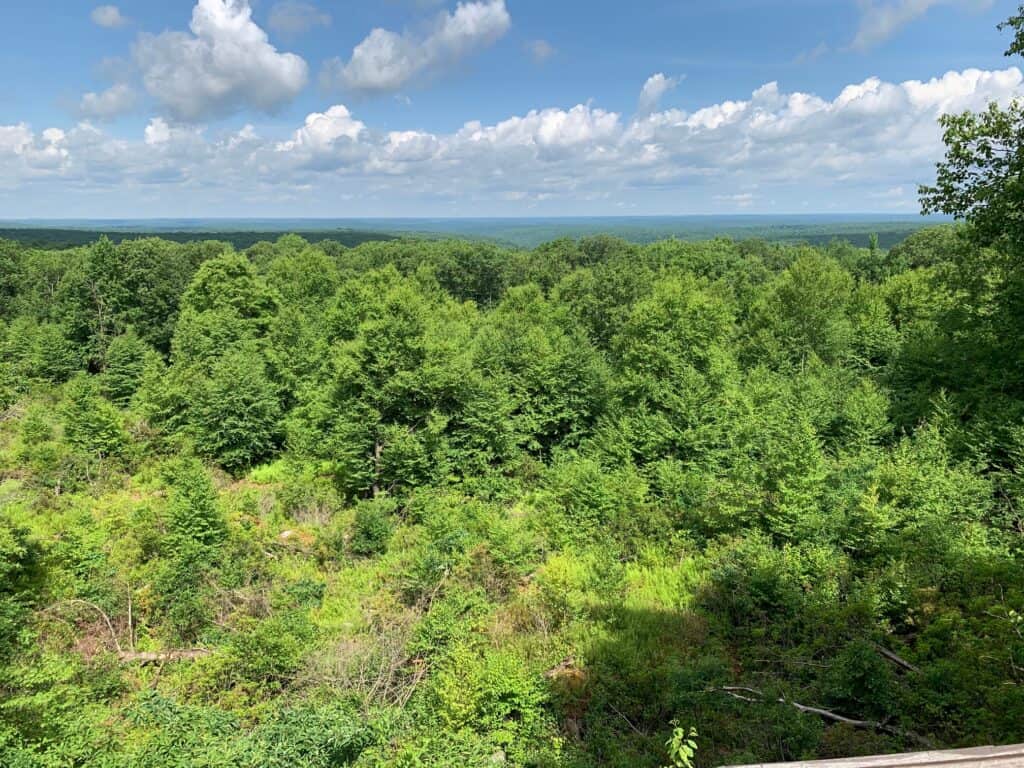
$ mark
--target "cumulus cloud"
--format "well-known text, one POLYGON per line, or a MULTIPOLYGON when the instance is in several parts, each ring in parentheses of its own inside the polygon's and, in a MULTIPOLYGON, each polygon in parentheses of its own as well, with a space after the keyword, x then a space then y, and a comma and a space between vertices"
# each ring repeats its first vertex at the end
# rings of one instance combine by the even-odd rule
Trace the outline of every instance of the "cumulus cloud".
POLYGON ((25 123, 0 127, 0 185, 38 184, 50 180, 64 188, 187 188, 190 202, 208 193, 234 202, 241 191, 259 190, 278 215, 294 212, 331 216, 330 201, 348 200, 347 212, 362 199, 378 213, 402 211, 403 200, 425 205, 465 203, 472 210, 534 210, 537 205, 584 211, 591 203, 612 211, 624 201, 678 211, 718 209, 762 210, 776 200, 791 211, 808 198, 852 210, 875 208, 881 202, 898 210, 914 210, 913 194, 902 194, 931 179, 943 150, 937 117, 944 113, 983 108, 992 100, 1005 104, 1022 93, 1024 75, 1016 68, 994 71, 972 69, 950 72, 930 80, 892 83, 874 77, 847 86, 829 98, 809 93, 782 91, 776 83, 765 84, 745 99, 717 102, 695 110, 665 109, 628 117, 589 104, 537 110, 491 123, 471 121, 449 134, 414 130, 375 131, 341 104, 309 115, 299 127, 284 135, 261 137, 252 126, 217 135, 155 117, 135 141, 115 138, 86 122, 67 130, 34 131, 25 123), (299 208, 281 210, 283 199, 304 199, 299 208))
POLYGON ((135 91, 125 83, 118 83, 101 92, 88 92, 80 99, 79 110, 83 116, 102 121, 110 121, 134 109, 137 99, 135 91))
POLYGON ((311 3, 300 0, 281 0, 271 7, 268 19, 268 26, 272 31, 286 39, 294 39, 316 27, 325 27, 330 25, 332 20, 330 15, 311 3))
POLYGON ((513 117, 491 126, 485 126, 478 122, 467 123, 454 137, 457 142, 475 145, 487 145, 500 148, 525 147, 542 152, 546 149, 605 143, 616 140, 621 130, 620 114, 584 105, 578 105, 569 110, 553 108, 531 111, 523 117, 513 117))
POLYGON ((401 34, 377 27, 355 47, 348 62, 336 58, 326 63, 321 74, 322 83, 326 86, 366 93, 397 91, 415 78, 438 71, 495 42, 507 32, 512 22, 504 0, 478 0, 459 4, 453 13, 442 12, 424 34, 408 31, 401 34))
POLYGON ((677 86, 680 81, 679 77, 668 77, 660 72, 649 77, 642 88, 638 103, 638 112, 642 114, 649 114, 657 108, 663 96, 677 86))
POLYGON ((246 108, 272 112, 292 100, 306 85, 308 74, 306 62, 296 54, 279 52, 268 40, 267 34, 252 19, 252 11, 247 0, 198 0, 193 10, 189 33, 170 31, 157 35, 142 35, 134 46, 133 54, 147 91, 178 120, 195 121, 222 116, 246 108))
POLYGON ((165 120, 161 118, 152 118, 144 130, 144 140, 146 144, 152 146, 167 143, 170 139, 171 135, 171 131, 169 126, 165 120))
POLYGON ((16 171, 18 177, 5 179, 0 184, 6 187, 17 187, 19 181, 28 181, 41 177, 55 175, 67 170, 70 154, 67 145, 67 134, 62 130, 50 127, 39 134, 34 134, 27 124, 21 123, 16 125, 0 126, 0 168, 11 167, 16 171))
POLYGON ((368 157, 368 146, 359 141, 365 129, 364 123, 355 119, 345 105, 335 105, 323 113, 313 113, 307 116, 303 126, 295 131, 290 139, 274 144, 273 156, 264 158, 264 163, 268 163, 273 167, 286 170, 290 168, 307 168, 322 171, 351 168, 368 157))
POLYGON ((122 15, 118 7, 113 5, 102 5, 93 9, 90 15, 91 20, 97 25, 106 28, 115 28, 123 26, 128 23, 128 19, 122 15))
POLYGON ((850 47, 857 50, 867 50, 887 40, 901 28, 923 16, 933 7, 943 5, 954 5, 972 9, 982 9, 992 5, 993 0, 881 0, 859 0, 861 11, 861 17, 857 33, 850 47))

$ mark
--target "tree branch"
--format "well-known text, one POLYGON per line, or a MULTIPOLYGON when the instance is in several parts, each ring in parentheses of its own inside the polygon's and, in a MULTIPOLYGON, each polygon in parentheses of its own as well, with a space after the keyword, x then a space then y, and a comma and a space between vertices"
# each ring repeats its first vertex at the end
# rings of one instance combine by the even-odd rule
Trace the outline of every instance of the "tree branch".
POLYGON ((714 688, 708 690, 720 692, 742 701, 753 703, 779 703, 791 706, 803 713, 816 715, 831 722, 848 725, 857 729, 880 731, 895 736, 908 739, 927 747, 933 747, 934 743, 930 740, 915 733, 888 725, 884 722, 865 720, 847 717, 826 709, 806 705, 781 697, 774 699, 766 699, 764 694, 760 690, 743 686, 725 686, 720 688, 714 688))
POLYGON ((920 673, 920 668, 903 659, 894 652, 876 643, 875 648, 882 656, 898 666, 908 671, 916 673, 920 673))

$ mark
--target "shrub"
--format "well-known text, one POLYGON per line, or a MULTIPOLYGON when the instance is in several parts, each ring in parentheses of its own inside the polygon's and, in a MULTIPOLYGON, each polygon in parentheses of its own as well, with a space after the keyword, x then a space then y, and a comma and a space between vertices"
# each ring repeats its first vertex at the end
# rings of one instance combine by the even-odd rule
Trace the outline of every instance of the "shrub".
POLYGON ((349 546, 349 550, 354 554, 360 556, 371 556, 385 552, 392 533, 391 515, 396 507, 394 501, 385 498, 360 503, 356 510, 349 546))
POLYGON ((130 440, 122 425, 121 417, 116 408, 100 396, 96 382, 84 374, 79 374, 67 384, 62 412, 65 426, 64 433, 68 444, 99 459, 123 454, 130 440))

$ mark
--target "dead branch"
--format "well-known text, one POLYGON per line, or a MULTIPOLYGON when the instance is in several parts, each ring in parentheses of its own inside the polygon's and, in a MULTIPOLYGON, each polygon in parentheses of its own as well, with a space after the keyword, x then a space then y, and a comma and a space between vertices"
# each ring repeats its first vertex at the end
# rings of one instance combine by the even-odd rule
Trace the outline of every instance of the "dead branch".
POLYGON ((920 673, 921 669, 912 664, 899 656, 894 652, 878 644, 874 644, 877 651, 885 658, 905 670, 916 673, 920 673))
POLYGON ((108 614, 97 605, 91 602, 81 599, 75 598, 58 602, 48 607, 45 611, 56 612, 60 607, 70 605, 79 605, 87 607, 98 613, 105 623, 108 629, 116 651, 120 654, 122 649, 112 622, 108 614))
POLYGON ((627 717, 613 705, 609 703, 609 706, 615 714, 617 714, 630 728, 633 732, 645 738, 648 734, 642 731, 627 717))
POLYGON ((766 699, 764 694, 760 690, 743 686, 725 686, 720 688, 708 690, 720 692, 740 700, 752 703, 763 703, 772 702, 784 704, 791 706, 803 713, 816 715, 828 721, 847 725, 856 729, 880 731, 901 738, 905 738, 927 747, 934 747, 934 743, 930 740, 915 733, 891 726, 884 722, 864 720, 847 717, 826 709, 806 705, 781 697, 774 699, 766 699))

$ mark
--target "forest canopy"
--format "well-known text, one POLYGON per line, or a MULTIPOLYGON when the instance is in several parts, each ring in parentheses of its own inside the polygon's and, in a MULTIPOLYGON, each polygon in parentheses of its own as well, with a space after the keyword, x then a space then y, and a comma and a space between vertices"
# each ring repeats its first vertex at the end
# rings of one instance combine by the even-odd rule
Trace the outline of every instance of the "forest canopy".
MULTIPOLYGON (((1021 111, 1017 105, 945 119, 947 153, 923 207, 959 217, 961 223, 922 230, 890 248, 732 241, 630 243, 608 236, 554 240, 529 251, 451 239, 316 245, 294 235, 249 246, 142 238, 49 251, 0 240, 0 764, 17 768, 227 766, 705 766, 1024 741, 1024 288, 1021 111)), ((1019 53, 1024 14, 1009 21, 1019 53)))
POLYGON ((606 237, 557 241, 528 252, 459 241, 393 241, 326 250, 292 235, 239 252, 225 244, 137 240, 56 251, 1 244, 0 421, 0 755, 13 766, 664 765, 673 720, 698 729, 696 762, 704 765, 1024 740, 1024 574, 1020 565, 1024 394, 1014 287, 1021 273, 1000 249, 977 244, 968 225, 923 230, 891 249, 770 245, 759 241, 658 242, 643 247, 606 237))

